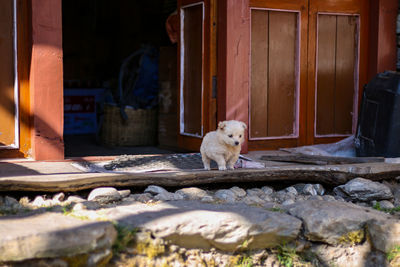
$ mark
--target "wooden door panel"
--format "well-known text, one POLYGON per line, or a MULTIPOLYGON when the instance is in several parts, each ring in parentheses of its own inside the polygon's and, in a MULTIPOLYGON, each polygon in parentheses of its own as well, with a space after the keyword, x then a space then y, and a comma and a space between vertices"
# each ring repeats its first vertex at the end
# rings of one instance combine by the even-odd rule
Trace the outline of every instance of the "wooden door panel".
POLYGON ((287 12, 267 10, 252 9, 251 13, 252 27, 251 44, 252 48, 251 53, 251 76, 250 99, 250 139, 276 137, 286 137, 295 136, 297 132, 297 112, 296 108, 297 100, 297 79, 298 75, 296 67, 298 60, 298 40, 297 36, 298 28, 298 14, 293 12, 287 12))
POLYGON ((249 119, 250 138, 268 136, 268 125, 266 117, 268 110, 268 63, 268 53, 269 49, 268 34, 269 11, 255 9, 251 11, 251 69, 250 73, 251 78, 250 97, 250 121, 249 119))
POLYGON ((366 81, 367 68, 365 61, 367 57, 368 43, 367 33, 369 4, 367 0, 339 0, 335 1, 311 0, 310 5, 308 56, 308 64, 309 70, 307 95, 309 103, 315 103, 314 107, 308 104, 307 122, 314 122, 307 124, 307 140, 308 144, 336 141, 355 132, 358 113, 358 101, 362 86, 366 81))
POLYGON ((265 1, 250 0, 251 33, 250 44, 251 49, 250 54, 249 125, 249 149, 274 149, 281 147, 294 146, 304 144, 305 138, 305 108, 306 94, 302 91, 306 90, 307 66, 307 38, 308 22, 307 1, 283 1, 277 0, 265 1))
POLYGON ((183 112, 181 112, 181 117, 180 128, 181 134, 186 134, 202 137, 202 115, 203 67, 202 59, 203 49, 203 3, 198 3, 181 8, 182 28, 183 40, 181 48, 183 60, 182 65, 183 73, 182 73, 181 96, 181 100, 183 108, 183 112))
POLYGON ((359 34, 358 31, 358 16, 337 16, 337 49, 336 72, 336 83, 335 106, 335 134, 341 134, 348 135, 353 133, 356 129, 355 124, 356 122, 357 110, 355 106, 357 103, 357 98, 358 88, 356 88, 358 79, 358 56, 359 52, 358 39, 359 34))
POLYGON ((14 31, 13 16, 14 10, 13 1, 0 1, 0 81, 0 146, 6 146, 17 147, 16 122, 16 92, 17 88, 15 88, 15 68, 14 59, 15 55, 14 50, 14 31))
POLYGON ((178 6, 180 21, 180 33, 178 60, 180 62, 179 75, 179 99, 180 107, 178 143, 179 147, 187 150, 198 151, 201 143, 202 138, 208 131, 216 129, 216 113, 215 100, 212 95, 212 77, 216 75, 216 0, 178 0, 178 6))
POLYGON ((298 60, 298 53, 297 49, 298 45, 298 26, 298 14, 293 12, 288 12, 270 11, 269 26, 269 72, 268 76, 269 84, 268 92, 269 96, 268 101, 268 110, 267 114, 268 120, 268 137, 293 137, 297 136, 297 113, 296 109, 298 96, 298 68, 296 68, 298 60))
POLYGON ((331 100, 335 99, 335 72, 331 70, 335 70, 336 48, 336 16, 324 15, 319 18, 318 30, 318 63, 317 84, 317 101, 316 106, 317 110, 316 121, 316 132, 322 135, 332 133, 334 128, 335 116, 334 109, 335 111, 335 103, 331 100))
POLYGON ((316 95, 317 99, 316 104, 316 136, 333 135, 347 135, 352 133, 353 127, 354 104, 355 100, 356 86, 355 78, 357 74, 358 36, 358 16, 319 14, 318 19, 317 62, 317 74, 316 79, 317 87, 316 95))

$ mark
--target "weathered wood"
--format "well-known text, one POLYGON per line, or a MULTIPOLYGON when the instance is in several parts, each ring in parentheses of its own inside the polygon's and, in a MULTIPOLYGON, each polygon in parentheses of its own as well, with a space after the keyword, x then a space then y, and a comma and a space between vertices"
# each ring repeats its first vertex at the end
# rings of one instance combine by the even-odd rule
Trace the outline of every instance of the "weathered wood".
POLYGON ((365 163, 384 162, 384 157, 339 157, 327 156, 295 154, 296 155, 290 154, 292 155, 267 155, 261 156, 261 160, 271 161, 290 162, 319 165, 338 164, 346 164, 365 163))
POLYGON ((124 174, 102 173, 86 173, 43 175, 17 176, 0 178, 0 191, 22 191, 71 192, 104 186, 123 187, 142 187, 151 185, 183 187, 219 183, 260 182, 286 181, 320 183, 324 184, 339 185, 344 183, 356 177, 362 177, 373 180, 380 180, 394 178, 400 175, 400 164, 374 163, 360 164, 329 166, 300 166, 270 167, 263 169, 239 169, 232 171, 196 171, 165 173, 136 173, 124 174))

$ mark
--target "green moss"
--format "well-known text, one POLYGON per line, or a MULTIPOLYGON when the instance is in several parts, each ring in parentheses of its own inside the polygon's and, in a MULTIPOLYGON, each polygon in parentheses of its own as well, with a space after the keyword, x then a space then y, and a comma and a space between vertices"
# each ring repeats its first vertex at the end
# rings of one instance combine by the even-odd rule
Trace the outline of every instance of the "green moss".
POLYGON ((250 256, 246 255, 244 255, 239 257, 237 263, 233 266, 238 267, 252 267, 253 265, 253 260, 250 256))
POLYGON ((87 263, 89 256, 88 254, 83 254, 85 255, 80 254, 82 255, 78 255, 70 257, 64 258, 63 260, 67 262, 69 267, 82 267, 87 266, 87 263))
POLYGON ((395 259, 400 257, 400 245, 396 245, 391 251, 386 254, 386 257, 389 262, 393 262, 395 259))
POLYGON ((151 259, 160 255, 164 254, 165 250, 165 245, 160 241, 162 240, 157 240, 153 239, 149 236, 147 240, 140 242, 139 241, 136 245, 136 249, 137 249, 139 253, 147 255, 147 257, 151 259))
POLYGON ((286 212, 282 209, 278 207, 272 207, 274 208, 270 208, 267 210, 274 212, 278 212, 282 213, 286 212))
POLYGON ((133 241, 137 232, 137 228, 131 229, 119 225, 115 222, 113 222, 113 224, 117 232, 117 237, 112 247, 114 254, 118 254, 119 252, 124 251, 129 244, 133 241))
POLYGON ((400 210, 400 206, 394 207, 395 208, 386 209, 388 208, 383 208, 381 207, 379 202, 378 202, 372 207, 375 209, 386 213, 393 214, 395 212, 399 212, 400 210))
POLYGON ((364 229, 359 229, 361 230, 357 230, 349 232, 345 234, 339 238, 339 243, 344 244, 349 244, 353 245, 361 243, 365 238, 365 233, 364 229))

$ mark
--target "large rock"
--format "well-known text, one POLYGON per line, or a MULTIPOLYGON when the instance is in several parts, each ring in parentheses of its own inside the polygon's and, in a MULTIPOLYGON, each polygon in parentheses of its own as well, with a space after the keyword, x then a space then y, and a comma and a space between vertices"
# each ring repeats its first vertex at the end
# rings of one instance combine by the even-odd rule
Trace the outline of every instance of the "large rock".
POLYGON ((43 213, 41 214, 7 217, 1 217, 0 222, 0 262, 15 261, 20 261, 30 259, 45 258, 66 257, 88 253, 96 251, 108 251, 114 242, 116 237, 116 232, 113 226, 110 222, 95 222, 85 221, 55 213, 43 213))
POLYGON ((397 246, 400 246, 400 221, 392 219, 387 220, 373 220, 368 222, 368 231, 370 235, 373 246, 378 250, 383 251, 381 252, 387 253, 397 246))
POLYGON ((324 244, 316 244, 311 247, 311 253, 318 258, 320 262, 325 263, 324 267, 325 266, 346 267, 382 267, 386 266, 386 258, 385 254, 378 251, 373 251, 369 242, 365 242, 361 245, 349 246, 332 246, 324 244))
POLYGON ((167 240, 182 247, 191 248, 200 248, 209 249, 214 247, 224 251, 234 251, 241 248, 251 249, 275 247, 279 244, 286 243, 296 238, 300 232, 301 221, 289 215, 240 204, 224 205, 215 205, 189 201, 176 201, 149 206, 138 203, 127 206, 105 210, 105 215, 109 218, 117 221, 121 225, 131 228, 138 227, 142 230, 151 231, 153 236, 167 240))
POLYGON ((350 203, 335 201, 308 200, 306 201, 298 202, 292 205, 285 207, 289 214, 301 219, 304 225, 304 234, 308 240, 322 242, 334 245, 341 243, 358 243, 364 240, 365 236, 365 226, 367 222, 374 219, 386 218, 390 218, 392 217, 383 213, 369 208, 364 208, 350 203))
POLYGON ((96 201, 100 203, 109 203, 118 201, 122 199, 122 197, 118 190, 112 187, 101 187, 99 188, 94 189, 89 193, 88 200, 91 201, 96 201))
POLYGON ((392 199, 393 195, 389 187, 381 183, 371 181, 367 179, 361 178, 355 178, 347 183, 334 188, 334 193, 346 199, 357 201, 370 201, 377 200, 392 199))

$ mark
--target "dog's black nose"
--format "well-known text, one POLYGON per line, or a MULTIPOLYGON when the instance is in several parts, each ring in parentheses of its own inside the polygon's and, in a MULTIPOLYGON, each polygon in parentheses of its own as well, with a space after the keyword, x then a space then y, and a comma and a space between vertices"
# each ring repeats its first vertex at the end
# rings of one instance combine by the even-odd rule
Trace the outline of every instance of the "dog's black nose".
POLYGON ((235 145, 238 145, 240 143, 237 141, 235 141, 235 145))

